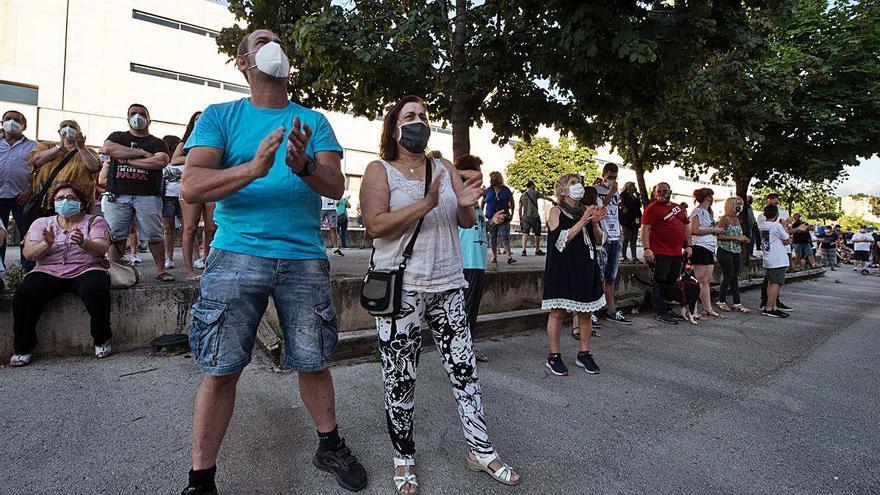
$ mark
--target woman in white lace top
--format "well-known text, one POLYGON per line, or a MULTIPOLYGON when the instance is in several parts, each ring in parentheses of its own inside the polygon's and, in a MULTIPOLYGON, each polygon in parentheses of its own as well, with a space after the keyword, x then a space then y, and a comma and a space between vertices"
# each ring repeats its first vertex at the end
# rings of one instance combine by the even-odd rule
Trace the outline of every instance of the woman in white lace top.
POLYGON ((484 471, 500 482, 511 485, 519 483, 519 475, 500 460, 488 438, 464 298, 465 281, 457 228, 471 228, 476 220, 474 206, 483 193, 480 176, 463 181, 447 160, 426 157, 425 151, 431 132, 424 103, 419 97, 407 96, 390 108, 384 119, 380 148, 381 159, 368 164, 361 186, 360 203, 367 232, 373 240, 375 268, 382 270, 396 270, 401 264, 405 247, 413 236, 420 217, 424 219, 403 277, 403 293, 400 313, 394 317, 376 317, 385 389, 385 402, 388 428, 394 450, 394 483, 398 493, 411 495, 418 492, 418 482, 414 470, 415 445, 413 439, 414 394, 423 323, 428 323, 451 383, 468 449, 467 464, 470 469, 484 471), (427 194, 425 188, 426 170, 430 166, 432 180, 427 194))
POLYGON ((547 326, 549 350, 546 366, 556 375, 567 376, 569 372, 562 359, 560 351, 560 336, 565 316, 569 311, 578 315, 580 351, 576 358, 577 365, 594 375, 600 372, 592 356, 590 339, 592 330, 590 314, 604 307, 606 302, 600 276, 597 249, 601 249, 602 232, 598 224, 607 213, 607 207, 585 206, 580 203, 586 192, 578 174, 563 174, 557 182, 556 189, 559 205, 551 208, 548 219, 548 246, 543 285, 542 309, 550 309, 547 326))

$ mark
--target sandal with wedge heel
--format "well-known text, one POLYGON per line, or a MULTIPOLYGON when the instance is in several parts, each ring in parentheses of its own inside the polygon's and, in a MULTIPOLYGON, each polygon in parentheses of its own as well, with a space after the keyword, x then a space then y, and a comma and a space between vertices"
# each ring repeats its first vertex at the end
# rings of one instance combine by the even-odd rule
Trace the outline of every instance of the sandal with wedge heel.
POLYGON ((484 472, 488 474, 497 481, 508 486, 515 486, 519 484, 521 480, 521 476, 515 481, 513 481, 513 476, 515 472, 512 467, 502 462, 497 454, 494 454, 484 462, 479 459, 473 458, 469 455, 467 458, 467 465, 468 469, 474 472, 484 472), (501 466, 498 469, 493 471, 489 466, 497 460, 501 466))
POLYGON ((403 459, 394 457, 395 474, 393 479, 397 493, 400 495, 415 495, 419 493, 419 487, 416 475, 410 472, 411 467, 415 466, 415 462, 414 459, 403 459), (399 467, 404 467, 404 475, 397 475, 395 470, 399 467), (415 490, 411 492, 403 491, 404 485, 409 485, 415 489, 415 490))

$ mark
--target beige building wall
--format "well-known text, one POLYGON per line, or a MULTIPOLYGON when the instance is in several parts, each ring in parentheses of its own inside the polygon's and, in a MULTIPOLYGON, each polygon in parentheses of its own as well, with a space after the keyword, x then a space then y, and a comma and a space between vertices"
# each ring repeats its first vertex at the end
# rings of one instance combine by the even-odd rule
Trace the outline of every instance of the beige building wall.
POLYGON ((880 216, 875 215, 870 204, 867 199, 858 200, 850 196, 841 198, 841 209, 844 214, 851 216, 859 216, 871 223, 880 223, 880 216))

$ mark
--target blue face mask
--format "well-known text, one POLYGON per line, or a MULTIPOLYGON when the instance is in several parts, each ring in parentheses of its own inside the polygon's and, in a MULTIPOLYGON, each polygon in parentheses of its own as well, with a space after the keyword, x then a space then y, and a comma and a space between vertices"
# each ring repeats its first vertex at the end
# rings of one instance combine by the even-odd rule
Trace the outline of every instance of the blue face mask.
POLYGON ((68 199, 61 200, 55 201, 55 209, 57 213, 66 218, 73 216, 81 212, 81 205, 79 201, 72 200, 68 199))

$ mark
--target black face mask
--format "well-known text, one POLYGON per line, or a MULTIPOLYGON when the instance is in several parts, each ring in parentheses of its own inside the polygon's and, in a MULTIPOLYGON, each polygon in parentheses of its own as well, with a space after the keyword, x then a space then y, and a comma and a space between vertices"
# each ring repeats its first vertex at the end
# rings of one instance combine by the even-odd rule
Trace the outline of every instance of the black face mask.
POLYGON ((407 151, 414 154, 420 154, 425 151, 430 135, 430 128, 423 122, 417 121, 400 125, 398 143, 407 151))

